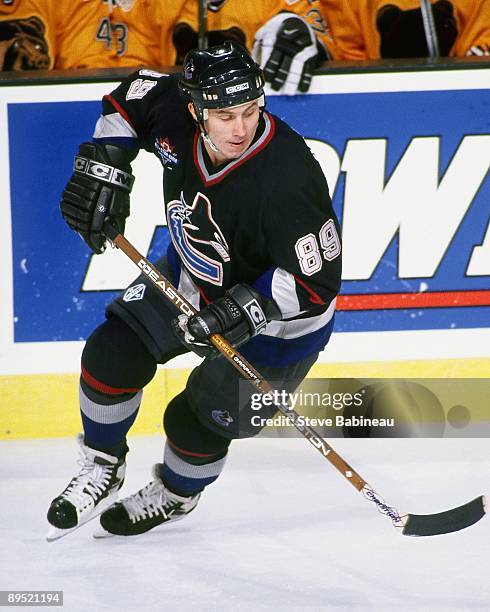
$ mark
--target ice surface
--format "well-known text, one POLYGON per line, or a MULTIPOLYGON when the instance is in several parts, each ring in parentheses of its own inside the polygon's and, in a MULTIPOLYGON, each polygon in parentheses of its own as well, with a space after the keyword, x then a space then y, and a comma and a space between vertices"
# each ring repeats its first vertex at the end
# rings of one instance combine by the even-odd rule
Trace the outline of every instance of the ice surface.
MULTIPOLYGON (((381 515, 302 438, 248 440, 233 442, 228 463, 220 479, 206 491, 196 511, 184 520, 136 538, 94 540, 95 521, 61 540, 47 544, 45 514, 51 499, 62 490, 76 470, 76 440, 0 441, 1 509, 0 590, 63 590, 65 611, 254 611, 278 610, 429 611, 490 610, 489 554, 490 522, 488 516, 466 531, 432 538, 411 538, 400 535, 392 526, 390 520, 381 515)), ((490 490, 490 456, 488 439, 336 439, 333 445, 390 504, 414 513, 438 512, 463 503, 490 490)), ((148 482, 153 462, 161 461, 163 442, 159 436, 130 437, 127 479, 123 491, 129 494, 148 482)))

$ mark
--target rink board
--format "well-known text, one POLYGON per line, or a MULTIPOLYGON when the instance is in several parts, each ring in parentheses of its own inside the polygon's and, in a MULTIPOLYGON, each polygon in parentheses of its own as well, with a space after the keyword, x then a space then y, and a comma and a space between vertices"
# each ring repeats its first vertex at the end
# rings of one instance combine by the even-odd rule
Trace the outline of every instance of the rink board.
MULTIPOLYGON (((81 430, 81 418, 77 408, 78 398, 78 374, 33 374, 0 377, 0 396, 2 400, 0 408, 0 439, 38 438, 72 436, 81 430)), ((490 359, 453 359, 449 360, 402 361, 328 364, 318 363, 312 369, 309 376, 316 378, 404 378, 415 379, 452 377, 457 378, 487 378, 490 367, 490 359)), ((160 368, 153 380, 145 389, 143 402, 134 425, 131 430, 132 435, 162 433, 162 418, 165 407, 172 398, 184 389, 190 368, 160 368)), ((470 406, 471 423, 489 421, 488 404, 480 402, 477 406, 470 406)), ((442 406, 446 415, 454 404, 450 402, 442 406)))
MULTIPOLYGON (((490 336, 490 228, 488 219, 490 147, 490 91, 490 69, 330 75, 315 77, 311 95, 292 98, 271 95, 267 106, 305 136, 325 172, 343 228, 344 274, 334 337, 320 359, 320 376, 347 376, 374 370, 372 375, 437 376, 449 365, 453 376, 488 376, 490 336)), ((79 142, 89 138, 100 109, 100 97, 112 89, 114 83, 74 85, 0 86, 0 252, 4 264, 0 282, 0 397, 1 437, 68 435, 78 428, 71 404, 76 404, 76 381, 82 342, 103 317, 105 305, 135 277, 133 266, 118 252, 92 258, 84 245, 61 221, 57 204, 79 142)), ((127 237, 153 260, 169 240, 164 226, 159 163, 145 153, 134 164, 133 214, 127 226, 127 237)), ((149 433, 160 427, 161 408, 176 391, 193 361, 185 358, 169 371, 160 371, 134 432, 149 433)))

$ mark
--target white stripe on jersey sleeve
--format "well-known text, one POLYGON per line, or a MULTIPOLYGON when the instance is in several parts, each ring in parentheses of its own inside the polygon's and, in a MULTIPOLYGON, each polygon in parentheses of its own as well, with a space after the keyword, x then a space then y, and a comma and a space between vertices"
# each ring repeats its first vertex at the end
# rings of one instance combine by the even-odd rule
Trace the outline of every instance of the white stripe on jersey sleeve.
POLYGON ((111 113, 113 114, 100 116, 96 124, 93 136, 95 138, 109 138, 120 137, 127 138, 137 138, 137 133, 127 121, 118 113, 111 113))
POLYGON ((200 310, 200 293, 187 271, 183 265, 181 265, 181 272, 178 286, 177 288, 180 294, 187 299, 196 310, 200 310))
POLYGON ((318 330, 326 325, 332 318, 334 314, 336 305, 336 299, 333 299, 326 311, 319 315, 302 319, 287 321, 272 321, 268 323, 263 333, 266 335, 284 339, 291 339, 300 337, 318 330))
POLYGON ((293 275, 286 271, 280 268, 276 268, 272 277, 271 290, 272 296, 279 308, 284 319, 296 316, 301 312, 298 298, 296 292, 296 283, 293 275))

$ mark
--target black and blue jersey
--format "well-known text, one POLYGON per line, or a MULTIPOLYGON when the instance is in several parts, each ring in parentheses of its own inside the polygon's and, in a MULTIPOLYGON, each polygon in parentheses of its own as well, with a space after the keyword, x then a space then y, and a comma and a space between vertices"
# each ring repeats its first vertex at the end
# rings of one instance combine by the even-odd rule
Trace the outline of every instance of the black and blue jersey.
POLYGON ((253 362, 280 365, 296 361, 323 348, 330 337, 341 273, 341 247, 338 225, 323 172, 301 136, 281 120, 268 112, 263 112, 253 143, 243 155, 220 166, 214 166, 207 155, 200 133, 187 108, 187 102, 178 94, 177 75, 164 75, 148 70, 141 70, 129 77, 103 101, 103 112, 95 128, 94 140, 131 149, 143 149, 156 155, 162 164, 166 221, 171 239, 168 257, 174 272, 174 284, 197 309, 221 296, 236 283, 248 283, 266 296, 275 300, 282 313, 282 321, 271 321, 263 334, 252 339, 239 350, 253 362))

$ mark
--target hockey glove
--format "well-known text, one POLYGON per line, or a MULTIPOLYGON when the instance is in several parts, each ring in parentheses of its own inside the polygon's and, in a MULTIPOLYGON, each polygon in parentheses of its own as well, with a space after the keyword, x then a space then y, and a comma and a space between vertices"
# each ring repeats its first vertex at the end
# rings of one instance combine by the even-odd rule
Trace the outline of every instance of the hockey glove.
POLYGON ((209 342, 209 335, 216 333, 221 334, 234 346, 238 346, 260 333, 265 329, 267 322, 281 319, 281 312, 274 301, 264 297, 247 284, 237 284, 226 292, 224 296, 211 303, 190 318, 185 315, 180 315, 173 323, 175 332, 185 346, 202 357, 219 355, 219 351, 209 342))
POLYGON ((480 44, 482 45, 476 45, 472 47, 467 51, 466 55, 469 56, 490 56, 490 45, 484 44, 480 44))
POLYGON ((313 30, 307 22, 293 13, 284 12, 277 15, 271 19, 256 32, 252 55, 254 59, 263 67, 265 80, 270 83, 273 89, 285 94, 294 94, 298 92, 307 92, 310 86, 313 72, 316 67, 327 58, 326 54, 321 44, 317 40, 313 30))
POLYGON ((105 250, 106 238, 102 230, 105 220, 109 219, 119 233, 123 233, 130 208, 129 196, 134 180, 129 162, 135 155, 125 150, 111 145, 102 146, 96 143, 81 143, 74 162, 74 171, 63 192, 60 207, 62 216, 70 227, 79 234, 91 249, 98 254, 105 250))

